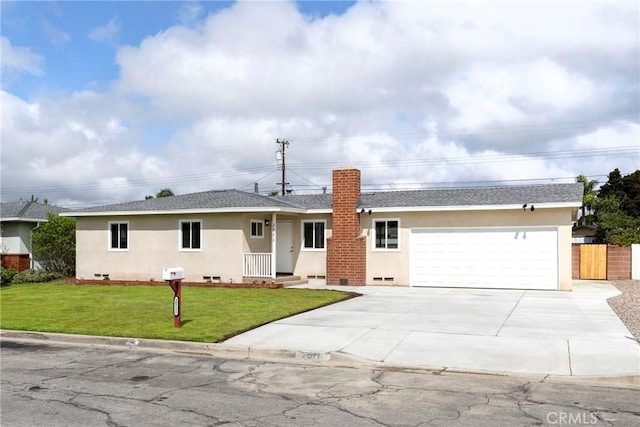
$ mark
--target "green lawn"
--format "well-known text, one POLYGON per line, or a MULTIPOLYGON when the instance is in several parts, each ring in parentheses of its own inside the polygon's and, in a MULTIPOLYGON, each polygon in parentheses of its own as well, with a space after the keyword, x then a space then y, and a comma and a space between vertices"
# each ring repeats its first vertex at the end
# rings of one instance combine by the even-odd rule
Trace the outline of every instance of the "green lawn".
POLYGON ((0 328, 7 329, 110 336, 165 339, 206 342, 217 342, 238 333, 281 318, 349 298, 352 294, 334 291, 302 289, 243 289, 182 287, 182 328, 174 328, 172 310, 173 293, 169 286, 105 286, 69 285, 60 281, 48 284, 14 284, 0 289, 0 328))

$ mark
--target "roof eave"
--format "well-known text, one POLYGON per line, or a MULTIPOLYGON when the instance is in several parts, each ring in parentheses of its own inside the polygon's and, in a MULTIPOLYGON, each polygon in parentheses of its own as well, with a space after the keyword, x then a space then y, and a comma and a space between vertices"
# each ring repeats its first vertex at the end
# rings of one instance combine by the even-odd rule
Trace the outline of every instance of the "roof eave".
POLYGON ((45 222, 49 221, 47 219, 39 218, 18 217, 9 217, 5 218, 0 218, 0 222, 45 222))
MULTIPOLYGON (((496 205, 470 205, 448 206, 422 206, 388 207, 363 206, 355 210, 359 211, 363 208, 367 211, 372 209, 372 213, 379 213, 418 212, 456 211, 511 210, 520 210, 524 208, 522 204, 496 205)), ((560 203, 531 203, 536 209, 573 208, 581 207, 581 203, 571 202, 562 202, 560 203)))
POLYGON ((68 212, 60 213, 60 216, 77 217, 121 216, 163 215, 177 215, 196 214, 219 213, 270 213, 268 212, 277 213, 281 212, 288 213, 306 213, 304 209, 274 207, 247 207, 245 208, 220 208, 198 209, 181 209, 159 210, 127 211, 106 211, 84 212, 79 211, 75 212, 68 212))
POLYGON ((313 209, 307 209, 302 213, 311 214, 330 214, 332 213, 332 209, 330 208, 317 208, 313 209))

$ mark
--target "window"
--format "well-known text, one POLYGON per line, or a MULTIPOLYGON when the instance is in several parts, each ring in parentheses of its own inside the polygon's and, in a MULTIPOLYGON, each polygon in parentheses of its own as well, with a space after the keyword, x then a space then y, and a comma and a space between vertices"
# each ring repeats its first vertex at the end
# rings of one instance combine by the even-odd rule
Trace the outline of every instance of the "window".
POLYGON ((180 221, 180 250, 201 250, 201 223, 200 219, 195 221, 180 221))
POLYGON ((374 220, 374 234, 375 232, 374 245, 375 249, 399 249, 399 220, 395 219, 387 219, 383 220, 374 220))
POLYGON ((325 248, 325 221, 303 221, 303 239, 304 237, 303 246, 304 249, 313 250, 311 249, 321 250, 325 248))
POLYGON ((261 220, 251 220, 251 234, 250 234, 252 238, 263 238, 264 236, 264 222, 261 220))
POLYGON ((109 250, 128 250, 128 232, 129 224, 126 222, 109 222, 109 250))

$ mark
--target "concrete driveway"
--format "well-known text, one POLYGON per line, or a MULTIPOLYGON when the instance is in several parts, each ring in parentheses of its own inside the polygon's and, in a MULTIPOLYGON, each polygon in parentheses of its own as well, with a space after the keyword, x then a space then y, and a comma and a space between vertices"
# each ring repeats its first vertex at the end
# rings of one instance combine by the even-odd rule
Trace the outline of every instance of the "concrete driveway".
MULTIPOLYGON (((226 344, 263 348, 322 353, 339 352, 369 360, 401 365, 464 370, 576 376, 619 376, 640 375, 640 346, 608 305, 606 299, 619 293, 614 287, 605 282, 591 282, 575 281, 573 292, 471 289, 431 288, 410 288, 371 286, 345 289, 360 292, 363 296, 271 323, 227 340, 226 344)), ((345 290, 341 287, 301 286, 345 290)))

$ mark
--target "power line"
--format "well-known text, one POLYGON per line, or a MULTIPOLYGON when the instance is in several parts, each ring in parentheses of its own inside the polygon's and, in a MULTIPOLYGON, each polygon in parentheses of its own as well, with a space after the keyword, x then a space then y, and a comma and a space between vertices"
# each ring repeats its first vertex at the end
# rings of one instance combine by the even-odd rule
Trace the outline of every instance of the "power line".
MULTIPOLYGON (((208 180, 219 178, 231 177, 253 172, 258 173, 269 169, 270 168, 261 166, 259 167, 247 168, 231 171, 212 173, 203 173, 159 178, 130 180, 124 183, 115 183, 109 186, 112 188, 119 188, 166 184, 170 184, 208 180)), ((27 191, 44 192, 88 191, 101 188, 104 185, 92 183, 93 184, 81 184, 61 186, 48 186, 34 187, 30 186, 18 187, 2 187, 2 193, 11 193, 27 191)))
MULTIPOLYGON (((363 169, 373 169, 382 167, 405 166, 426 166, 436 164, 452 165, 461 164, 478 164, 509 161, 529 161, 533 158, 543 160, 566 158, 576 158, 610 156, 635 155, 640 154, 640 149, 636 146, 621 146, 617 147, 576 150, 570 150, 489 155, 470 157, 463 156, 442 158, 349 162, 363 169)), ((224 172, 192 174, 159 178, 131 180, 123 183, 112 184, 110 188, 123 188, 156 185, 171 184, 226 178, 252 173, 258 173, 270 170, 261 166, 224 172)), ((19 194, 24 192, 53 193, 96 190, 104 186, 101 184, 87 184, 44 186, 35 187, 27 186, 2 187, 2 194, 19 194)), ((341 166, 345 162, 327 162, 321 163, 315 162, 311 164, 297 164, 299 168, 308 170, 315 169, 323 169, 341 166)))
MULTIPOLYGON (((362 183, 362 188, 370 191, 381 190, 388 190, 392 188, 395 190, 414 190, 419 189, 442 188, 479 187, 495 186, 499 184, 511 184, 535 182, 540 183, 540 182, 555 183, 565 181, 575 182, 576 176, 568 176, 566 177, 526 178, 518 179, 487 180, 459 181, 403 181, 400 186, 389 183, 362 183), (420 186, 418 189, 414 186, 420 186)), ((313 185, 297 184, 291 186, 303 189, 316 188, 323 188, 319 185, 308 181, 313 185)), ((588 175, 589 179, 605 177, 609 174, 588 175)), ((305 180, 307 179, 301 176, 305 180)))
POLYGON ((320 186, 314 183, 305 177, 290 169, 289 170, 289 171, 301 178, 308 182, 313 186, 318 188, 322 190, 322 189, 328 187, 326 186, 320 186))
MULTIPOLYGON (((621 147, 615 147, 598 149, 568 150, 552 152, 536 152, 505 154, 487 155, 470 157, 466 156, 423 159, 394 160, 358 161, 350 162, 353 166, 357 166, 366 169, 394 166, 424 166, 436 164, 444 164, 448 165, 457 164, 469 164, 488 163, 510 161, 529 161, 535 159, 546 160, 564 158, 578 158, 604 156, 640 154, 640 148, 636 146, 623 146, 621 147)), ((344 163, 330 162, 321 163, 315 162, 312 164, 300 164, 294 163, 298 168, 307 169, 323 169, 331 167, 336 167, 344 163)))
POLYGON ((259 182, 268 177, 277 171, 279 169, 273 169, 272 171, 267 174, 256 180, 253 180, 249 183, 237 189, 241 190, 251 185, 251 184, 259 182))
MULTIPOLYGON (((464 129, 445 131, 431 130, 427 130, 419 132, 394 132, 385 131, 385 134, 395 137, 415 138, 422 137, 431 137, 436 136, 440 138, 471 137, 498 134, 518 133, 525 132, 529 133, 537 131, 540 133, 567 130, 574 130, 591 128, 605 124, 614 124, 631 123, 636 123, 638 118, 637 114, 630 114, 599 120, 584 120, 535 124, 514 126, 501 126, 479 130, 464 129)), ((324 141, 330 138, 324 137, 294 136, 298 142, 315 142, 324 141)), ((370 135, 366 136, 356 136, 347 138, 353 140, 371 139, 370 135)), ((339 136, 341 140, 348 139, 343 136, 339 136)))

